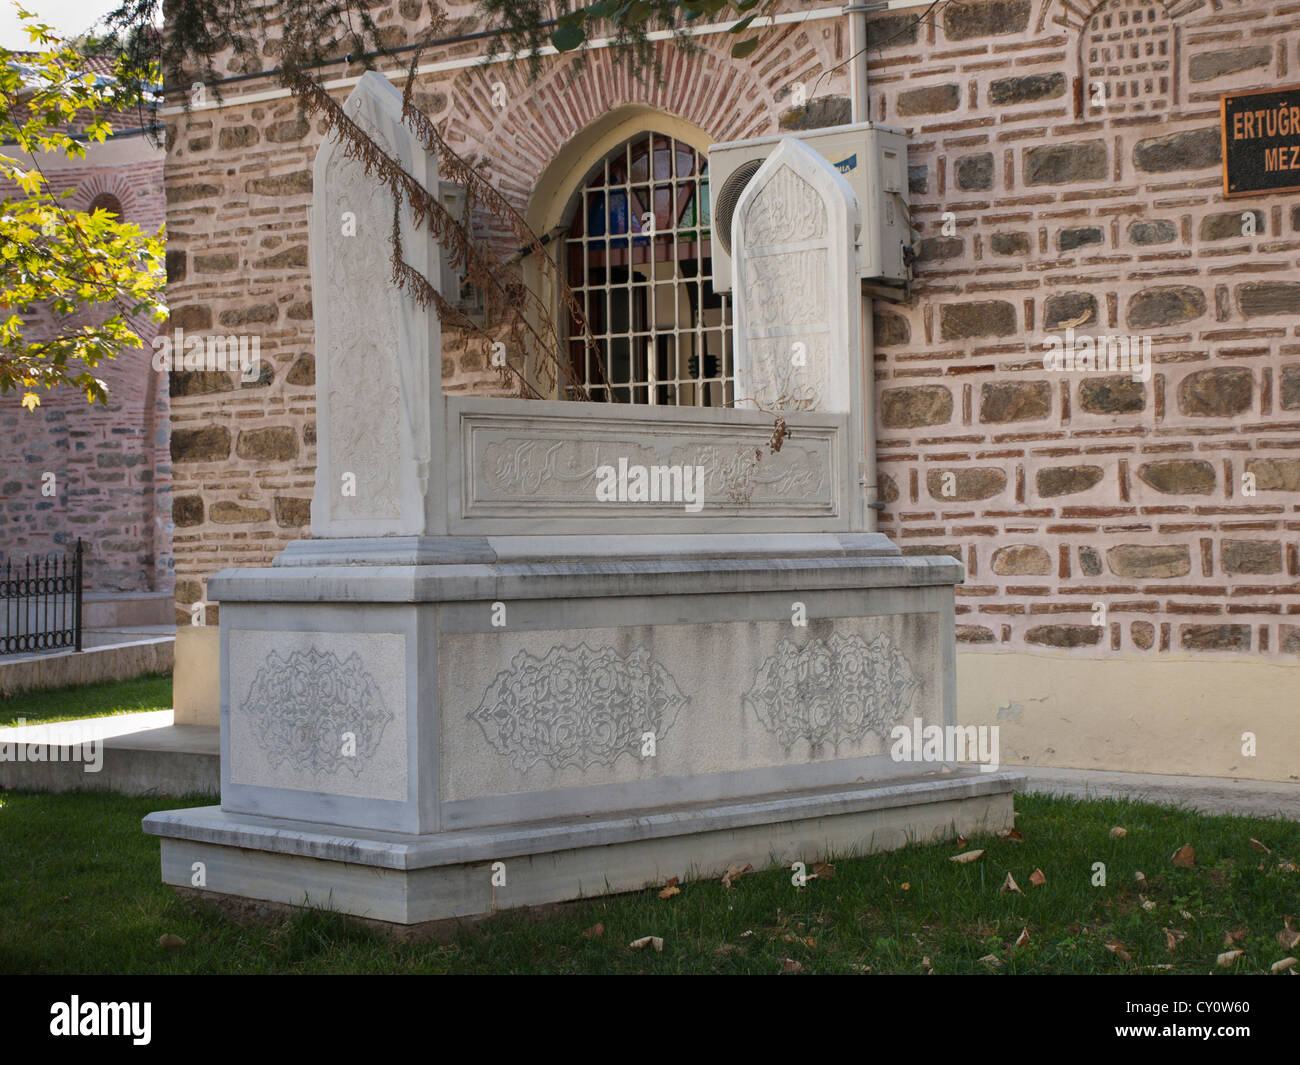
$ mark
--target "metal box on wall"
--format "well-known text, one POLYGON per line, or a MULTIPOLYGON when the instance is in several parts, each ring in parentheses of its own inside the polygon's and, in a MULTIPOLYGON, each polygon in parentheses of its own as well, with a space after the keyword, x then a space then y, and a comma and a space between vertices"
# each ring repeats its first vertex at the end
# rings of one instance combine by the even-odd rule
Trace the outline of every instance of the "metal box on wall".
POLYGON ((910 277, 905 249, 913 243, 908 210, 906 135, 902 129, 871 123, 859 123, 712 145, 708 153, 712 211, 713 290, 731 292, 733 284, 731 250, 732 216, 742 191, 777 145, 787 137, 797 138, 832 162, 852 186, 862 208, 863 222, 857 240, 860 279, 902 284, 910 277))

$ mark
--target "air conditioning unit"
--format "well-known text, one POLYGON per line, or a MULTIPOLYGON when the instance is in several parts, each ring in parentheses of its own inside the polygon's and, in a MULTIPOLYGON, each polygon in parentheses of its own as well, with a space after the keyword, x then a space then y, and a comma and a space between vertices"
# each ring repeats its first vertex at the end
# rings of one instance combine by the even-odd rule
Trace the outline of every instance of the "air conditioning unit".
POLYGON ((713 289, 718 292, 731 292, 733 285, 731 242, 734 212, 742 191, 785 136, 799 139, 833 163, 854 189, 863 213, 858 243, 859 276, 863 279, 903 286, 909 278, 910 249, 914 239, 908 214, 906 134, 903 129, 871 123, 846 125, 713 145, 709 150, 709 176, 711 209, 713 289))

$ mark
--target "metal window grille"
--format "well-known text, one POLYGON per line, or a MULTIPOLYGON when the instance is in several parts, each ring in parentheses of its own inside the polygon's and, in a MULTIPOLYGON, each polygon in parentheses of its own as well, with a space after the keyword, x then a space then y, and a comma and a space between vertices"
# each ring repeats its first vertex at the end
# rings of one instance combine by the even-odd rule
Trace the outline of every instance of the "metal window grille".
POLYGON ((74 550, 62 555, 53 553, 34 560, 29 557, 20 565, 7 560, 0 569, 0 655, 70 647, 81 652, 82 645, 83 541, 78 539, 74 550))
POLYGON ((569 318, 568 346, 571 371, 596 400, 668 405, 725 406, 735 402, 728 297, 713 291, 707 156, 686 143, 658 133, 639 134, 605 157, 585 178, 571 206, 572 219, 565 242, 566 279, 584 313, 600 358, 583 341, 576 322, 569 318))

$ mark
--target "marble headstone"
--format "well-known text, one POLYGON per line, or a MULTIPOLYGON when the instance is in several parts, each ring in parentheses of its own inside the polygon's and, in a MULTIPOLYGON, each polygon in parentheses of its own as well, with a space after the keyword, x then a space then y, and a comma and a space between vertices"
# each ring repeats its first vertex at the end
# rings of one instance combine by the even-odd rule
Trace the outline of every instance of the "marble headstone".
POLYGON ((850 361, 860 350, 860 294, 856 271, 855 247, 861 212, 853 188, 827 159, 798 140, 787 137, 769 157, 744 190, 735 208, 733 251, 735 275, 734 323, 737 406, 776 410, 847 412, 852 410, 853 375, 850 361))
MULTIPOLYGON (((314 166, 310 231, 312 294, 316 345, 318 465, 312 508, 312 535, 317 538, 437 534, 442 497, 441 476, 442 423, 440 326, 435 310, 419 308, 409 295, 392 284, 393 197, 387 188, 348 153, 342 139, 332 134, 320 148, 314 166)), ((402 122, 402 95, 382 74, 367 72, 344 105, 347 116, 394 157, 425 188, 437 190, 437 163, 402 122)), ((409 204, 403 203, 399 218, 404 260, 437 287, 441 257, 429 233, 415 227, 409 204)))

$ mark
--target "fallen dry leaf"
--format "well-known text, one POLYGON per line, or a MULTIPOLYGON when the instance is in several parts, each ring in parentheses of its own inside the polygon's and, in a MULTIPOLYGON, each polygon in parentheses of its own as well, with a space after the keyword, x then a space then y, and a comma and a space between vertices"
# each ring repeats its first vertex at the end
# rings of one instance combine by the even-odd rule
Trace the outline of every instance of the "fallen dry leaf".
POLYGON ((668 885, 657 894, 660 899, 668 899, 681 893, 681 889, 675 885, 668 885))
POLYGON ((1256 838, 1250 838, 1249 842, 1252 849, 1259 851, 1266 854, 1271 854, 1272 852, 1269 848, 1256 838))
POLYGON ((910 882, 905 882, 900 885, 900 889, 904 891, 910 891, 910 882))
POLYGON ((1110 837, 1116 839, 1124 838, 1127 834, 1127 829, 1119 826, 1114 826, 1109 833, 1110 837))
POLYGON ((1148 912, 1153 911, 1156 907, 1156 903, 1152 900, 1142 899, 1141 904, 1143 910, 1148 912))
POLYGON ((1225 947, 1230 948, 1234 947, 1242 942, 1248 934, 1249 930, 1245 928, 1235 929, 1225 933, 1224 942, 1225 947))
POLYGON ((1043 885, 1048 881, 1041 869, 1036 868, 1030 876, 1030 883, 1037 887, 1043 885))
POLYGON ((1177 947, 1186 937, 1186 933, 1180 930, 1165 928, 1164 930, 1168 950, 1174 951, 1177 947))
POLYGON ((1002 964, 1001 960, 992 954, 988 954, 978 959, 979 963, 987 964, 996 967, 1000 967, 1002 964))
POLYGON ((663 948, 663 938, 655 936, 646 936, 633 941, 628 945, 632 948, 640 949, 651 944, 657 952, 662 952, 663 948))
POLYGON ((1221 953, 1217 956, 1216 963, 1218 966, 1227 968, 1233 966, 1245 954, 1245 950, 1237 949, 1221 953))
POLYGON ((984 852, 983 848, 961 853, 950 858, 950 861, 963 864, 972 862, 978 860, 984 852))
POLYGON ((821 879, 828 879, 834 877, 835 865, 825 862, 819 862, 814 865, 813 875, 821 879))
POLYGON ((1022 931, 1013 945, 1018 948, 1029 945, 1030 939, 1029 934, 1026 926, 1022 931))
POLYGON ((1128 963, 1132 963, 1132 958, 1122 943, 1118 941, 1110 941, 1103 945, 1123 961, 1128 963))
POLYGON ((1185 910, 1181 910, 1180 913, 1183 918, 1190 921, 1195 919, 1193 915, 1189 911, 1185 910))
POLYGON ((1278 866, 1279 871, 1290 872, 1296 872, 1298 868, 1294 862, 1290 860, 1281 860, 1278 866))
POLYGON ((752 928, 751 930, 747 930, 741 934, 741 938, 752 936, 754 934, 752 928))
POLYGON ((1010 841, 1019 842, 1024 842, 1025 837, 1014 827, 999 834, 999 838, 1010 841))
POLYGON ((872 967, 858 964, 851 964, 850 968, 857 972, 872 972, 872 967))
POLYGON ((803 970, 802 964, 796 960, 788 958, 784 958, 782 965, 782 971, 786 973, 797 973, 803 970))
POLYGON ((180 948, 186 946, 186 941, 182 938, 169 932, 160 936, 158 940, 158 945, 162 947, 171 949, 180 948))
POLYGON ((963 847, 967 845, 967 838, 963 835, 958 835, 956 842, 957 847, 963 847))
POLYGON ((1000 890, 1003 892, 1023 893, 1018 886, 1011 873, 1008 872, 1000 890))
POLYGON ((1140 891, 1143 891, 1147 889, 1146 879, 1144 873, 1140 871, 1136 871, 1134 875, 1140 891))
POLYGON ((1288 927, 1277 933, 1276 938, 1280 945, 1286 950, 1290 950, 1300 944, 1300 932, 1294 931, 1288 927))
POLYGON ((744 874, 753 870, 752 863, 747 863, 743 868, 734 866, 729 868, 726 873, 722 878, 721 882, 724 887, 729 889, 734 881, 744 874))
POLYGON ((1274 963, 1270 966, 1270 972, 1275 973, 1284 972, 1296 966, 1298 963, 1297 957, 1286 957, 1274 963))
POLYGON ((585 938, 597 938, 603 936, 605 929, 603 923, 598 923, 583 931, 582 934, 585 938))
POLYGON ((1194 850, 1190 844, 1186 844, 1176 850, 1171 857, 1172 862, 1176 866, 1184 868, 1190 868, 1194 866, 1195 862, 1194 850))

